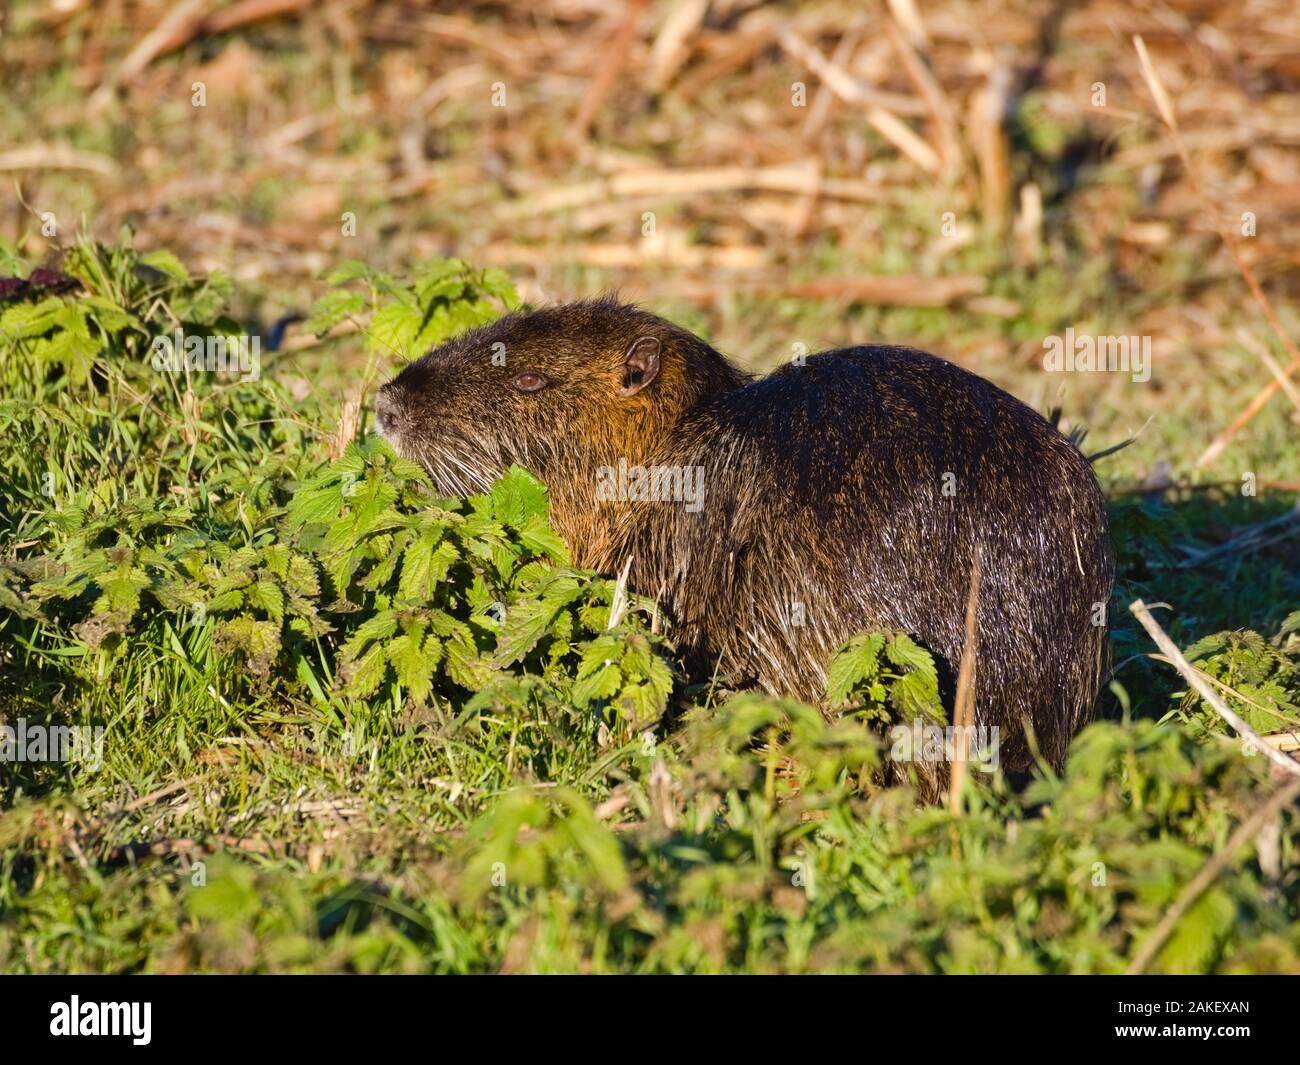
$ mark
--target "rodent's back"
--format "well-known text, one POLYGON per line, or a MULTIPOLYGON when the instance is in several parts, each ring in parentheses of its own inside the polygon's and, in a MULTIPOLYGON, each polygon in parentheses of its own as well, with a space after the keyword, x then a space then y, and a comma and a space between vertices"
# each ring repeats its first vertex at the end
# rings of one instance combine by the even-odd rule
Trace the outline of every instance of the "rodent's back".
MULTIPOLYGON (((608 562, 615 565, 631 553, 645 592, 663 591, 682 627, 687 646, 736 668, 771 689, 817 698, 829 654, 855 632, 875 627, 908 631, 955 664, 964 642, 964 611, 973 560, 980 557, 979 656, 980 720, 1011 725, 1028 715, 1049 758, 1061 757, 1069 738, 1090 712, 1100 674, 1105 612, 1113 575, 1104 500, 1088 461, 1039 414, 990 383, 932 355, 900 347, 859 347, 816 355, 699 405, 669 439, 657 462, 702 468, 706 502, 695 514, 679 508, 629 521, 608 562)), ((1002 757, 1024 762, 1028 752, 1009 735, 1002 757)))

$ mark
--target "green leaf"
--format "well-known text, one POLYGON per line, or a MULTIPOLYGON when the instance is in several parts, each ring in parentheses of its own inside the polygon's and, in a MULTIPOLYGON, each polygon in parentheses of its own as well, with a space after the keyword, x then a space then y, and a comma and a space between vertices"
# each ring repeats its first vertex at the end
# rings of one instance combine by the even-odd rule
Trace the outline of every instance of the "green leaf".
POLYGON ((426 602, 432 598, 435 586, 445 578, 450 568, 459 559, 459 551, 451 540, 443 540, 434 546, 435 541, 429 536, 414 542, 404 553, 398 591, 399 599, 409 602, 426 602))
POLYGON ((384 645, 375 643, 363 654, 358 657, 345 659, 339 670, 339 677, 348 694, 358 698, 365 698, 373 694, 382 682, 386 671, 385 664, 386 659, 384 645))
POLYGON ((415 702, 420 703, 426 701, 433 687, 433 672, 438 660, 430 660, 419 634, 411 633, 396 637, 388 642, 386 649, 387 658, 394 668, 398 680, 415 702))
POLYGON ((535 554, 545 554, 561 565, 568 565, 570 560, 567 547, 562 538, 550 526, 545 516, 540 514, 534 514, 527 518, 518 528, 520 541, 535 554))
POLYGON ((528 519, 538 517, 545 519, 548 513, 548 495, 546 487, 530 473, 518 465, 513 465, 493 485, 490 494, 491 513, 497 519, 518 529, 522 528, 528 519))
POLYGON ((839 705, 847 702, 855 686, 864 681, 868 681, 875 677, 878 671, 880 653, 886 643, 882 634, 874 633, 854 636, 831 661, 827 670, 826 699, 832 705, 839 705))

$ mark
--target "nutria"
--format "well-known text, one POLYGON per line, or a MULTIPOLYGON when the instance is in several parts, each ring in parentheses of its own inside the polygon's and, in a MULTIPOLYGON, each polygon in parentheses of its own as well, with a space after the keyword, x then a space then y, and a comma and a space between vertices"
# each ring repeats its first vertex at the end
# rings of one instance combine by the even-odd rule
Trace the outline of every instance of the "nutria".
POLYGON ((707 680, 713 671, 814 702, 823 696, 827 661, 845 640, 863 630, 903 630, 947 661, 950 677, 961 657, 966 606, 974 559, 980 559, 976 724, 1001 725, 1001 764, 1017 772, 1033 761, 1022 723, 1030 722, 1041 754, 1059 765, 1070 739, 1089 718, 1100 681, 1113 563, 1103 496, 1087 459, 1043 417, 990 383, 935 356, 904 347, 870 346, 822 352, 756 380, 688 331, 634 306, 606 298, 511 315, 444 344, 412 363, 379 391, 376 423, 400 453, 426 466, 440 492, 455 495, 484 490, 512 462, 528 467, 550 487, 553 525, 569 544, 578 565, 617 575, 631 556, 630 587, 663 603, 688 670, 707 680), (647 491, 676 501, 646 500, 647 491))

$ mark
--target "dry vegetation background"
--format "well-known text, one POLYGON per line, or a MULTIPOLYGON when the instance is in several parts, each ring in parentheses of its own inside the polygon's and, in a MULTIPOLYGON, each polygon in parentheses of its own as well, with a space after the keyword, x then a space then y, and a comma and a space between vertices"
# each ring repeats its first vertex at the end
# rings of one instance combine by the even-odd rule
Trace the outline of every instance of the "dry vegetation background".
MULTIPOLYGON (((185 0, 179 3, 61 0, 13 5, 3 18, 4 96, 0 168, 13 186, 1 233, 37 253, 81 228, 105 239, 131 224, 141 245, 173 248, 193 267, 227 269, 240 281, 251 321, 268 322, 309 302, 321 271, 347 257, 396 270, 436 253, 509 268, 530 301, 566 298, 612 287, 705 332, 725 350, 754 367, 783 362, 792 352, 877 339, 921 344, 999 380, 1040 410, 1057 405, 1109 446, 1157 416, 1138 449, 1115 466, 1131 479, 1182 475, 1262 387, 1278 391, 1263 354, 1285 366, 1291 353, 1271 332, 1215 227, 1236 233, 1241 256, 1294 332, 1300 202, 1300 15, 1288 1, 1256 2, 751 4, 742 0, 430 4, 363 0, 185 0), (1043 337, 1064 330, 1154 337, 1156 365, 1151 383, 1041 373, 1043 337), (1173 104, 1202 188, 1190 178, 1143 75, 1132 37, 1141 35, 1173 104), (42 238, 37 216, 48 210, 59 220, 59 239, 42 238), (1255 236, 1240 236, 1242 212, 1255 213, 1255 236), (343 212, 356 213, 356 236, 344 236, 343 212), (194 83, 205 86, 206 107, 192 106, 194 83)), ((1274 441, 1261 455, 1234 453, 1221 475, 1296 479, 1274 441)), ((305 372, 321 375, 313 339, 299 336, 305 372)), ((347 366, 346 341, 322 361, 347 366)))

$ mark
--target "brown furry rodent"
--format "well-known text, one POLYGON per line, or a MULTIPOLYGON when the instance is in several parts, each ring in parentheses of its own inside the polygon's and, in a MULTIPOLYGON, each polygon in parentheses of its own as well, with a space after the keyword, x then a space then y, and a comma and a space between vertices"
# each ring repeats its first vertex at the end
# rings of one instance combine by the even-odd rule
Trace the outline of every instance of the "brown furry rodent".
POLYGON ((577 564, 615 575, 632 556, 631 587, 664 603, 689 670, 702 680, 719 670, 770 691, 815 700, 823 695, 826 663, 840 644, 863 630, 902 630, 947 660, 950 680, 961 657, 967 596, 974 558, 980 558, 976 724, 1001 726, 1001 763, 1011 770, 1027 769, 1032 759, 1021 723, 1031 723, 1042 755, 1059 764, 1073 734, 1090 718, 1100 679, 1113 566, 1104 499, 1088 461, 1043 418, 999 388, 939 358, 902 347, 860 347, 820 353, 754 380, 693 334, 642 310, 607 298, 511 315, 441 346, 410 365, 379 391, 377 423, 400 453, 425 465, 440 491, 456 495, 483 490, 512 462, 528 467, 550 487, 553 525, 569 543, 577 564), (688 487, 677 502, 634 498, 637 467, 667 467, 658 490, 688 487))

